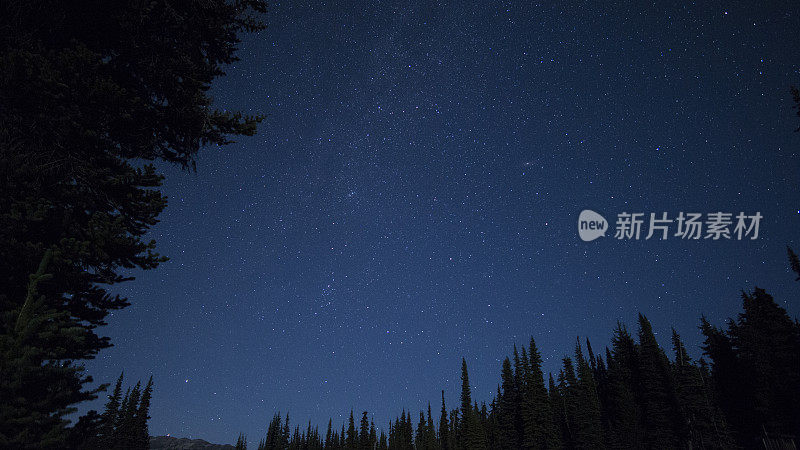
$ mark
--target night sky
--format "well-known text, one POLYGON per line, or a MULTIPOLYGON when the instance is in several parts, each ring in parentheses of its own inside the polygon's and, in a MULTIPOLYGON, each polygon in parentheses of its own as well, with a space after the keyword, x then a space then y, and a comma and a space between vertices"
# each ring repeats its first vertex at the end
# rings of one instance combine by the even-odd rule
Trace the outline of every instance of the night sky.
MULTIPOLYGON (((796 317, 799 285, 787 268, 785 245, 800 247, 800 134, 788 86, 800 83, 800 16, 794 2, 697 3, 678 6, 599 2, 452 4, 274 2, 267 17, 269 28, 242 41, 240 58, 211 90, 219 107, 269 114, 257 135, 226 147, 205 149, 197 157, 197 173, 163 165, 170 204, 151 234, 170 261, 117 288, 133 305, 110 316, 105 332, 115 345, 86 366, 97 381, 113 382, 123 369, 127 381, 155 377, 149 432, 231 443, 240 431, 257 442, 275 411, 289 412, 293 424, 317 423, 324 434, 329 416, 339 428, 351 410, 368 412, 383 429, 404 407, 416 413, 430 402, 437 416, 443 388, 450 409, 458 406, 461 358, 468 360, 474 400, 489 402, 497 388, 502 358, 534 336, 543 355, 545 371, 557 371, 562 357, 573 352, 576 336, 589 337, 597 351, 605 346, 618 319, 634 330, 638 311, 648 316, 665 347, 673 325, 697 358, 701 313, 717 324, 740 311, 740 290, 764 287, 796 317), (758 240, 705 240, 616 240, 612 229, 605 238, 583 243, 577 235, 577 217, 582 209, 596 210, 614 225, 617 213, 742 212, 763 214, 758 240)), ((86 406, 102 409, 104 398, 86 406)))

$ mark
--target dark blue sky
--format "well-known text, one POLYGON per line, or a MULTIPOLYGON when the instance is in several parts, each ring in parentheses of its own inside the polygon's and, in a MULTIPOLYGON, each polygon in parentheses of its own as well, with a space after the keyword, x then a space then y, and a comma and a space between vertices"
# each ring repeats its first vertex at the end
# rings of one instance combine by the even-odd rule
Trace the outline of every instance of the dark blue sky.
POLYGON ((240 430, 257 442, 274 412, 288 410, 295 425, 311 420, 324 429, 330 416, 338 428, 351 409, 368 410, 382 428, 403 409, 438 408, 441 388, 451 408, 458 404, 460 358, 467 359, 476 400, 489 402, 497 387, 502 358, 533 336, 544 356, 546 371, 557 371, 561 357, 572 352, 576 336, 590 337, 596 350, 607 344, 617 319, 634 326, 638 311, 648 315, 664 346, 673 325, 698 358, 698 318, 704 313, 717 325, 740 310, 739 290, 763 287, 796 316, 798 288, 785 264, 785 245, 798 246, 800 141, 788 86, 800 83, 799 17, 792 2, 774 2, 756 9, 753 2, 643 5, 638 2, 491 3, 484 5, 385 2, 357 5, 275 2, 268 16, 269 29, 242 42, 241 59, 212 90, 219 106, 269 115, 257 135, 227 147, 206 149, 198 156, 196 174, 164 166, 170 204, 152 234, 170 261, 118 289, 132 299, 132 306, 111 316, 106 331, 116 345, 87 366, 96 379, 110 383, 124 369, 129 380, 155 376, 150 434, 197 437, 216 442, 233 442, 240 430), (611 236, 586 243, 577 238, 577 214, 588 207, 613 221, 619 212, 760 212, 763 216, 758 240, 618 241, 611 236))

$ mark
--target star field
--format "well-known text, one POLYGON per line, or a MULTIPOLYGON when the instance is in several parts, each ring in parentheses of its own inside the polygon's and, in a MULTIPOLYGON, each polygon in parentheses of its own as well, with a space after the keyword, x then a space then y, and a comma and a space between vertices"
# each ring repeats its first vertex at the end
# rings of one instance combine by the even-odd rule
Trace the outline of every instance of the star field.
POLYGON ((218 107, 268 114, 257 136, 199 153, 196 174, 163 165, 170 204, 151 234, 170 261, 117 289, 131 298, 132 306, 109 317, 107 333, 116 345, 87 365, 97 381, 112 382, 124 368, 127 380, 155 376, 150 432, 232 443, 241 430, 257 442, 274 412, 289 413, 294 424, 340 425, 350 411, 368 411, 383 429, 402 410, 438 409, 441 388, 451 408, 458 404, 460 358, 467 358, 475 400, 489 402, 497 387, 502 359, 532 335, 543 355, 545 371, 555 371, 578 337, 588 337, 598 349, 606 345, 617 319, 633 327, 638 311, 648 316, 664 346, 671 326, 680 332, 693 356, 699 356, 699 316, 704 313, 716 324, 739 312, 739 290, 763 286, 794 316, 798 313, 797 288, 785 262, 785 245, 798 246, 798 132, 788 86, 800 83, 799 17, 789 1, 760 6, 713 2, 682 5, 496 2, 485 4, 377 2, 368 5, 306 2, 274 2, 267 18, 268 29, 241 42, 240 58, 212 90, 218 107), (584 208, 612 217, 618 212, 743 211, 763 214, 760 237, 754 241, 614 240, 612 236, 582 243, 575 222, 584 208))

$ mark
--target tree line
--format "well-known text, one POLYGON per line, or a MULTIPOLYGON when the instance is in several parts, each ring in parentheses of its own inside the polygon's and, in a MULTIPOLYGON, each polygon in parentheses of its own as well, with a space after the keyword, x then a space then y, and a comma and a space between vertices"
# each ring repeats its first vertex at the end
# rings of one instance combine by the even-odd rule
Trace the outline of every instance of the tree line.
MULTIPOLYGON (((800 433, 800 325, 764 289, 756 288, 751 292, 742 292, 742 312, 721 328, 702 316, 698 327, 704 337, 701 359, 694 361, 689 355, 678 333, 673 329, 669 351, 659 345, 649 320, 640 313, 635 335, 623 323, 617 323, 610 344, 597 353, 589 340, 577 340, 572 354, 563 358, 558 373, 543 374, 541 354, 533 338, 502 361, 497 393, 487 406, 472 399, 467 364, 462 358, 460 407, 448 410, 443 394, 438 420, 432 416, 430 403, 426 411, 420 411, 418 420, 405 410, 388 424, 388 432, 378 431, 365 410, 358 424, 351 410, 348 422, 336 430, 330 420, 324 435, 313 425, 291 427, 289 416, 275 415, 267 427, 266 437, 259 441, 257 450, 311 449, 340 450, 583 449, 662 448, 711 449, 752 448, 763 445, 763 440, 788 444, 800 433)), ((789 248, 789 263, 800 279, 800 261, 789 248)), ((240 435, 236 448, 246 448, 246 439, 240 435)))

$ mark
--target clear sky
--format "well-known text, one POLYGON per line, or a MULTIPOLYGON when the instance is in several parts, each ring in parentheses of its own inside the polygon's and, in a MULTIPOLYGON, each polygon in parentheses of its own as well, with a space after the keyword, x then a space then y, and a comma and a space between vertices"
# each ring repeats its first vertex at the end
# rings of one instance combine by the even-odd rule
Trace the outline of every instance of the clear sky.
POLYGON ((701 313, 718 325, 740 310, 739 292, 757 285, 770 291, 792 316, 799 314, 798 285, 787 269, 785 245, 800 247, 799 121, 791 107, 790 84, 800 84, 800 19, 794 2, 704 2, 649 5, 641 2, 492 2, 467 6, 459 2, 274 2, 267 17, 268 29, 243 41, 239 61, 212 90, 218 106, 268 115, 257 136, 199 153, 196 174, 164 166, 169 205, 151 234, 170 261, 117 289, 131 298, 132 306, 111 316, 105 330, 115 345, 87 365, 97 381, 112 382, 123 369, 128 380, 155 378, 150 432, 232 443, 241 430, 253 442, 262 437, 274 412, 290 413, 293 424, 341 425, 351 410, 368 411, 380 428, 407 409, 440 408, 440 391, 444 388, 449 408, 457 406, 461 357, 468 361, 475 400, 489 402, 498 385, 501 360, 533 335, 543 355, 545 371, 557 371, 562 357, 572 352, 577 336, 590 338, 596 351, 605 346, 618 319, 635 331, 637 312, 646 314, 666 347, 670 326, 678 329, 694 357, 700 357, 698 324, 701 313), (643 240, 614 240, 613 228, 617 213, 719 212, 763 214, 757 240, 643 240), (577 216, 583 208, 598 211, 613 227, 606 237, 583 243, 577 233, 577 216))

